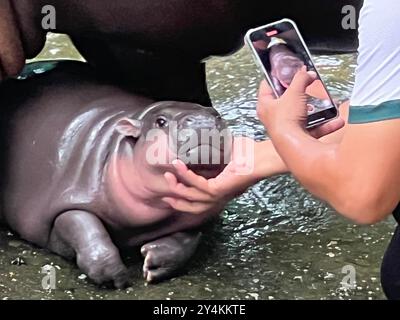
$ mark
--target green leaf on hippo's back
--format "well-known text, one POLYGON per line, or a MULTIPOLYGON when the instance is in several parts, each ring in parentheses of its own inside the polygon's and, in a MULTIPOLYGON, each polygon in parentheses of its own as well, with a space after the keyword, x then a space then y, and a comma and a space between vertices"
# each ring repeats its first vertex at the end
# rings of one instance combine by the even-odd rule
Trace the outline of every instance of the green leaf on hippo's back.
POLYGON ((24 80, 35 76, 41 74, 45 73, 52 70, 56 68, 59 63, 58 61, 43 61, 39 62, 34 62, 26 64, 26 65, 23 70, 20 74, 16 79, 20 80, 24 80))

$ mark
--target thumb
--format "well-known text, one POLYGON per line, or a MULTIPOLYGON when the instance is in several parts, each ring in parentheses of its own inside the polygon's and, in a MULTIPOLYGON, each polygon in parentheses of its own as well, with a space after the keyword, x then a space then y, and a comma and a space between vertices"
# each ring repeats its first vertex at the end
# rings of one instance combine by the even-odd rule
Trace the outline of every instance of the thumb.
POLYGON ((316 72, 312 71, 307 72, 307 68, 305 65, 301 70, 297 72, 289 87, 287 91, 291 92, 296 93, 304 94, 308 86, 312 84, 317 78, 317 76, 316 72))

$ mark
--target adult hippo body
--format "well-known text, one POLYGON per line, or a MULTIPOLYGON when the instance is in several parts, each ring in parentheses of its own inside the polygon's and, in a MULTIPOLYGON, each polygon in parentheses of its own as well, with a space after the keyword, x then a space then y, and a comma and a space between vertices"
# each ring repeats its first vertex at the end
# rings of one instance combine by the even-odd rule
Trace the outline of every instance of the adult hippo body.
MULTIPOLYGON (((34 57, 43 47, 47 30, 42 29, 42 6, 52 5, 56 10, 56 31, 69 34, 79 50, 90 64, 98 68, 110 78, 127 83, 134 91, 153 97, 157 100, 169 99, 195 102, 207 105, 211 104, 208 94, 205 79, 205 70, 203 60, 214 55, 228 55, 243 46, 243 36, 248 29, 283 18, 290 18, 297 22, 310 48, 316 52, 354 52, 358 45, 356 29, 343 29, 342 22, 345 16, 342 12, 343 6, 353 6, 356 13, 362 5, 363 0, 338 0, 332 1, 310 0, 305 1, 289 0, 279 2, 254 0, 249 1, 231 0, 165 0, 159 1, 137 0, 117 0, 113 1, 99 0, 3 0, 0 5, 13 9, 18 32, 21 36, 21 47, 25 50, 25 57, 34 57), (6 3, 13 4, 7 7, 6 3)), ((22 55, 12 55, 19 58, 17 65, 22 66, 24 62, 22 55)), ((6 59, 2 59, 4 71, 5 63, 6 59)), ((3 50, 5 55, 11 51, 3 50)), ((2 52, 0 45, 0 57, 2 52)))
MULTIPOLYGON (((24 239, 51 250, 67 258, 76 258, 79 267, 97 283, 113 282, 116 287, 123 287, 128 281, 126 270, 119 253, 120 248, 130 249, 140 246, 145 259, 144 274, 147 281, 158 281, 172 276, 193 254, 199 240, 201 227, 219 213, 214 212, 207 215, 195 216, 176 213, 160 199, 170 194, 163 173, 174 170, 169 161, 180 157, 179 152, 173 153, 167 124, 177 121, 179 129, 222 129, 224 125, 215 110, 188 103, 166 102, 154 104, 152 100, 135 95, 100 81, 85 64, 66 63, 57 69, 25 81, 15 80, 4 83, 0 88, 0 100, 4 110, 1 120, 2 162, 2 192, 1 197, 2 219, 24 239), (147 141, 145 137, 152 129, 160 133, 161 145, 167 147, 159 149, 159 153, 164 153, 168 162, 149 163, 146 151, 155 146, 153 141, 147 141)), ((222 161, 202 168, 205 176, 215 176, 225 167, 222 161)), ((190 152, 201 152, 201 148, 191 148, 190 152)))

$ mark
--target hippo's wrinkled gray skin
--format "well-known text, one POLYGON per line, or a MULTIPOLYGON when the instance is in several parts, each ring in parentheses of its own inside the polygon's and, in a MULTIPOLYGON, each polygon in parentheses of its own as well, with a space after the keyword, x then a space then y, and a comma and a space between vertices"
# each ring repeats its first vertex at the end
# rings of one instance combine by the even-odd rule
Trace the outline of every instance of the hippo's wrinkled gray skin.
MULTIPOLYGON (((173 170, 172 164, 148 163, 148 150, 156 145, 145 137, 153 128, 162 133, 162 148, 157 152, 167 155, 170 159, 182 157, 181 150, 176 154, 172 146, 176 141, 178 149, 193 134, 202 129, 224 129, 225 125, 215 110, 190 103, 164 102, 158 103, 130 93, 101 81, 89 71, 89 67, 83 64, 67 63, 46 74, 22 81, 13 80, 5 83, 0 87, 0 103, 4 108, 1 124, 2 159, 1 190, 2 219, 24 239, 68 258, 75 259, 79 267, 94 281, 99 284, 111 283, 119 289, 130 283, 127 271, 119 253, 120 249, 133 250, 139 246, 144 257, 144 276, 148 282, 156 282, 173 276, 184 265, 194 252, 200 239, 201 227, 218 215, 218 211, 198 216, 174 212, 168 205, 162 202, 162 198, 169 195, 164 173, 173 170), (177 129, 168 130, 173 121, 177 121, 177 129), (192 130, 183 134, 188 127, 192 130), (173 139, 179 133, 179 139, 173 139)), ((207 177, 217 176, 226 165, 222 164, 196 166, 196 171, 207 177)), ((209 145, 222 151, 220 157, 224 154, 229 158, 231 140, 228 134, 222 146, 209 145)), ((186 152, 196 156, 205 150, 203 141, 201 147, 192 148, 186 152)))
MULTIPOLYGON (((211 105, 205 80, 205 69, 203 60, 214 55, 228 55, 243 46, 243 37, 248 29, 284 18, 290 18, 296 21, 307 43, 314 52, 354 52, 358 45, 356 29, 343 29, 342 22, 346 15, 341 10, 346 6, 352 6, 358 11, 362 4, 363 0, 308 0, 304 1, 294 0, 277 1, 267 0, 139 0, 34 0, 3 0, 0 4, 0 10, 3 1, 11 1, 26 57, 31 58, 38 54, 44 44, 46 31, 42 27, 42 6, 51 5, 56 8, 56 31, 69 34, 80 52, 91 65, 106 73, 108 78, 123 82, 136 91, 159 100, 171 99, 211 105)), ((23 65, 24 61, 22 56, 18 64, 23 65)))

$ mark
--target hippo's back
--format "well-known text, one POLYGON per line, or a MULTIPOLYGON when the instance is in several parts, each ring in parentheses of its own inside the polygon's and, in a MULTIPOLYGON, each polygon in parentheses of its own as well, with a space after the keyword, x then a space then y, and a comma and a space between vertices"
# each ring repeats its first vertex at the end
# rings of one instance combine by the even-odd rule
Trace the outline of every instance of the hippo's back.
POLYGON ((0 87, 0 104, 3 108, 1 120, 1 146, 4 151, 1 156, 2 214, 8 225, 20 234, 25 239, 43 246, 46 244, 51 226, 57 215, 67 210, 90 210, 92 206, 101 206, 98 202, 104 198, 101 187, 103 170, 112 147, 117 137, 114 128, 116 121, 125 116, 131 116, 152 102, 150 100, 133 95, 99 80, 85 64, 68 62, 47 73, 24 80, 11 80, 0 87))

